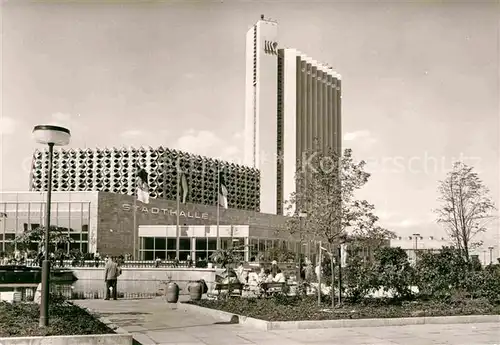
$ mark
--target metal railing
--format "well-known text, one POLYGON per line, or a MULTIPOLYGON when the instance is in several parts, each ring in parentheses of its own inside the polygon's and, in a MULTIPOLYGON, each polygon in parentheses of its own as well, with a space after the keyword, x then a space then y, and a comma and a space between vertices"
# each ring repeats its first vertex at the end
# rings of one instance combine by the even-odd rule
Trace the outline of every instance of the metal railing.
MULTIPOLYGON (((125 261, 119 264, 121 267, 134 268, 207 268, 205 267, 198 267, 202 265, 195 263, 190 263, 186 261, 179 262, 171 261, 163 261, 159 262, 155 261, 125 261)), ((105 267, 105 261, 103 260, 54 260, 52 266, 52 267, 67 268, 75 268, 79 267, 86 268, 101 268, 105 267)), ((40 264, 34 259, 25 260, 25 264, 28 266, 36 267, 40 264)))

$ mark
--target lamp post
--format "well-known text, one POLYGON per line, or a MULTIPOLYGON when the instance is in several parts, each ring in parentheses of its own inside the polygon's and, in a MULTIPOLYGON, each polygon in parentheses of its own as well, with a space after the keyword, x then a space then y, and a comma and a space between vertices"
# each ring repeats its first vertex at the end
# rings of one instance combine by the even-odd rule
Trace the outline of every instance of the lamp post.
POLYGON ((417 233, 413 234, 413 235, 415 239, 415 246, 414 250, 415 254, 415 264, 417 264, 417 257, 418 243, 418 239, 421 235, 418 233, 417 233))
POLYGON ((42 265, 42 294, 40 310, 39 326, 44 327, 48 326, 49 315, 48 308, 49 310, 50 269, 49 252, 50 238, 50 223, 51 201, 52 176, 53 150, 54 146, 63 146, 69 144, 70 138, 71 137, 70 130, 62 127, 51 125, 36 125, 33 130, 33 136, 36 142, 41 144, 48 145, 49 151, 48 177, 46 209, 45 234, 45 248, 44 259, 42 265))
POLYGON ((339 307, 342 303, 342 246, 346 244, 347 240, 348 240, 346 235, 341 235, 339 239, 339 244, 337 249, 338 263, 339 272, 338 277, 338 283, 339 297, 338 299, 339 303, 339 307))
MULTIPOLYGON (((300 238, 302 238, 303 224, 303 222, 307 216, 307 213, 303 212, 299 212, 298 217, 299 215, 299 234, 300 238)), ((301 281, 302 259, 301 261, 300 254, 299 252, 298 255, 298 262, 297 277, 297 281, 301 281)), ((301 243, 302 246, 304 246, 305 244, 306 243, 301 243)), ((302 252, 302 247, 300 248, 300 252, 302 252)))
POLYGON ((492 258, 492 252, 494 248, 494 246, 490 246, 488 247, 489 251, 490 261, 490 265, 493 263, 492 258))

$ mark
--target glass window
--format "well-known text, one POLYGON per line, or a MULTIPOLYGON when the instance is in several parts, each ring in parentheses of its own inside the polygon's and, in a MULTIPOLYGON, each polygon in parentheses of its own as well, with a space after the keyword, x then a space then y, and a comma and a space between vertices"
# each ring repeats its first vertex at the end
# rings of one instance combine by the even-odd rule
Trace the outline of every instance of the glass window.
POLYGON ((78 233, 74 234, 76 233, 72 233, 71 235, 70 233, 70 238, 74 241, 79 241, 77 242, 81 241, 81 234, 78 233))
POLYGON ((155 250, 161 250, 165 251, 166 249, 166 238, 164 237, 156 237, 155 240, 155 250))
POLYGON ((266 250, 266 246, 265 248, 266 243, 264 239, 260 239, 259 242, 259 252, 265 252, 266 250))
POLYGON ((207 238, 196 238, 196 242, 195 247, 196 251, 206 251, 207 249, 207 238))
POLYGON ((71 231, 74 232, 81 232, 82 230, 82 204, 80 203, 71 203, 70 206, 70 215, 69 213, 70 219, 71 231))
POLYGON ((13 233, 6 233, 5 236, 5 240, 8 241, 13 241, 15 238, 15 234, 13 233))
POLYGON ((141 246, 143 250, 154 250, 154 238, 152 237, 143 237, 142 240, 142 246, 141 246))
POLYGON ((209 251, 208 250, 207 255, 208 260, 210 260, 211 257, 215 251, 209 251))
POLYGON ((233 247, 237 247, 239 251, 240 250, 244 250, 244 238, 234 238, 233 237, 232 242, 233 247))
POLYGON ((142 254, 143 260, 151 261, 154 260, 154 253, 151 249, 151 251, 142 251, 142 254))
POLYGON ((206 251, 197 251, 196 254, 196 260, 206 260, 208 259, 208 255, 206 251))
POLYGON ((220 239, 221 243, 221 249, 229 249, 231 245, 231 238, 222 238, 220 239))
POLYGON ((155 259, 158 258, 162 260, 165 260, 166 258, 166 252, 163 250, 159 250, 161 251, 156 250, 154 253, 155 259))
POLYGON ((189 238, 180 238, 180 246, 179 250, 184 251, 190 251, 191 249, 191 239, 189 238))
POLYGON ((208 238, 207 242, 207 246, 208 250, 216 250, 217 248, 217 239, 215 238, 208 238))
POLYGON ((167 241, 167 250, 171 251, 175 251, 176 249, 176 239, 174 238, 168 238, 167 241))
POLYGON ((182 261, 186 261, 188 256, 189 254, 190 256, 190 251, 180 251, 179 254, 179 260, 182 261))

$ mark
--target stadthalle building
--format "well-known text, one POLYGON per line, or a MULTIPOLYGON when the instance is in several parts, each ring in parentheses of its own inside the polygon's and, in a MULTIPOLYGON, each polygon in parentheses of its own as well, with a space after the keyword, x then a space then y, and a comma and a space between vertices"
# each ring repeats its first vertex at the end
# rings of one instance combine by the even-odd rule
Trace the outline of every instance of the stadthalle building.
MULTIPOLYGON (((134 248, 139 258, 146 260, 176 258, 177 220, 179 218, 179 260, 185 260, 189 254, 194 259, 204 259, 217 249, 217 238, 220 238, 220 247, 241 246, 245 259, 250 261, 260 252, 264 252, 275 246, 284 246, 292 250, 307 252, 308 248, 291 237, 285 229, 285 217, 259 212, 260 179, 258 170, 242 166, 160 147, 156 148, 79 149, 55 150, 53 165, 52 225, 60 227, 73 239, 66 250, 77 249, 86 252, 112 255, 133 254, 134 248), (147 170, 151 197, 146 205, 135 197, 137 166, 147 170), (188 184, 187 202, 177 204, 177 163, 186 176, 188 184), (219 170, 223 175, 228 191, 228 208, 217 207, 217 178, 219 170)), ((48 165, 48 154, 44 151, 34 151, 29 192, 4 192, 0 194, 0 212, 4 215, 0 224, 1 251, 12 249, 15 237, 25 231, 44 224, 48 165)))

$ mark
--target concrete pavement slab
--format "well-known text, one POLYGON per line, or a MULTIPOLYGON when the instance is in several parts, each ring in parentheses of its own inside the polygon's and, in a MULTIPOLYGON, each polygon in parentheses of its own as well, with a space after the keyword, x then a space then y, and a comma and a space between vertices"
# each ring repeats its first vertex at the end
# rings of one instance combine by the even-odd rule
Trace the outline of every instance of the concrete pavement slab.
POLYGON ((135 340, 144 345, 156 344, 173 345, 239 345, 271 345, 278 344, 301 345, 306 344, 323 345, 362 345, 448 345, 464 344, 471 345, 500 345, 500 326, 496 323, 461 324, 452 325, 448 324, 437 324, 352 328, 262 331, 243 327, 236 324, 221 324, 221 320, 205 315, 198 315, 192 312, 187 312, 168 305, 162 299, 134 301, 111 301, 89 300, 75 301, 75 304, 82 306, 107 318, 116 325, 129 330, 133 335, 135 340))

